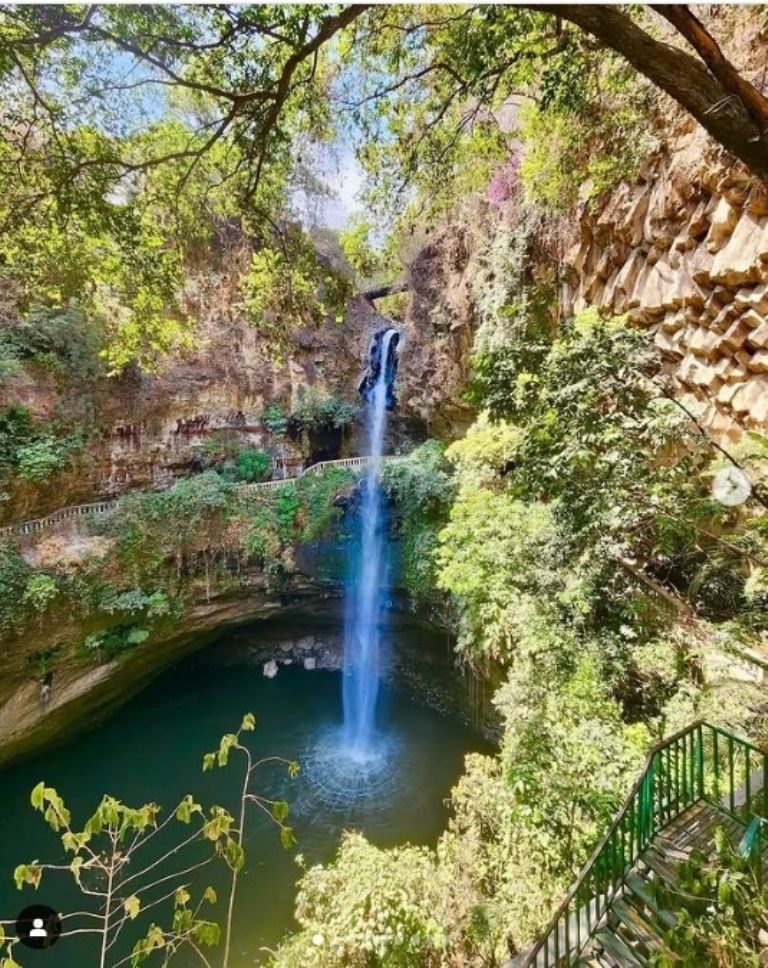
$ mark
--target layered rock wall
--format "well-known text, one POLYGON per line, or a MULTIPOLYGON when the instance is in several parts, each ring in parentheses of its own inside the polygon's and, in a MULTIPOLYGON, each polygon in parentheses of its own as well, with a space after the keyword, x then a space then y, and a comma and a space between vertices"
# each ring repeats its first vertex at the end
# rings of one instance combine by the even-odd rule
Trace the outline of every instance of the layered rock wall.
POLYGON ((721 436, 736 437, 744 427, 768 431, 768 188, 722 157, 692 125, 669 142, 665 151, 649 161, 636 184, 624 183, 611 192, 598 212, 580 211, 575 242, 567 256, 567 281, 563 296, 566 312, 594 305, 605 314, 627 314, 629 323, 650 328, 682 397, 697 407, 703 423, 721 436))

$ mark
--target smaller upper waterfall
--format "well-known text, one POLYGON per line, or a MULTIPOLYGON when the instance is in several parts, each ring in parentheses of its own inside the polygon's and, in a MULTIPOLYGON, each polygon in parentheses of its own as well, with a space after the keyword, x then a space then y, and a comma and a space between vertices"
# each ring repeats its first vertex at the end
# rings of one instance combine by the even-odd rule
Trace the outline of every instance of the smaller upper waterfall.
POLYGON ((378 331, 372 340, 367 359, 367 368, 359 386, 359 391, 364 400, 372 404, 377 386, 383 386, 385 409, 392 411, 396 405, 395 382, 399 350, 400 334, 397 330, 389 328, 378 331))
POLYGON ((397 330, 390 328, 376 333, 369 352, 368 369, 359 389, 368 405, 368 429, 371 460, 364 483, 360 522, 360 541, 346 597, 344 644, 343 706, 344 710, 344 744, 349 756, 363 763, 372 755, 380 672, 380 630, 382 615, 381 601, 386 591, 386 540, 380 481, 380 471, 388 411, 395 404, 394 385, 400 336, 397 330))

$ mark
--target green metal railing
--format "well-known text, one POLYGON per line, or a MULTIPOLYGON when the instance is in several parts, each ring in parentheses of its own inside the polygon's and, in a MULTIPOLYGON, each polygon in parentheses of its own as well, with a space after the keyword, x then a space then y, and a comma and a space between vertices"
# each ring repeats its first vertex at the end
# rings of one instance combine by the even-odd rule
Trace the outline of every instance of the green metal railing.
POLYGON ((697 802, 706 801, 745 825, 746 832, 740 849, 760 852, 760 830, 768 815, 768 755, 747 741, 719 727, 700 721, 666 739, 649 752, 644 769, 605 836, 593 853, 533 948, 511 963, 518 968, 565 968, 576 963, 585 945, 606 914, 611 902, 623 890, 625 879, 640 856, 664 828, 697 802))

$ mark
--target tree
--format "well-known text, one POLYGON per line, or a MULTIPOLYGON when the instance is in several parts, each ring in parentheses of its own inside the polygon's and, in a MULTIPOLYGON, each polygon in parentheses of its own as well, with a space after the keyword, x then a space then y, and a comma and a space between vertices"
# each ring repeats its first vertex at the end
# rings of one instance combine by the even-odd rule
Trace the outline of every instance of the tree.
MULTIPOLYGON (((285 326, 315 322, 336 310, 347 290, 291 222, 291 188, 306 171, 310 145, 330 139, 343 123, 361 133, 360 155, 378 187, 377 200, 397 216, 406 208, 405 185, 416 184, 422 206, 432 192, 454 199, 487 184, 501 160, 510 158, 510 138, 496 122, 498 110, 513 96, 561 118, 555 133, 573 134, 576 114, 593 136, 567 145, 566 155, 589 154, 615 140, 585 174, 601 186, 630 174, 646 147, 632 135, 643 113, 605 98, 599 64, 616 65, 616 76, 641 74, 678 101, 712 136, 762 178, 768 173, 766 98, 730 63, 707 28, 683 5, 664 6, 660 13, 695 54, 655 39, 645 11, 629 13, 607 5, 421 7, 256 5, 29 7, 1 4, 0 9, 0 74, 5 82, 0 102, 0 260, 16 312, 24 314, 40 303, 56 309, 76 297, 105 334, 104 354, 113 373, 134 362, 151 368, 162 355, 194 344, 183 287, 195 246, 208 247, 215 235, 225 244, 236 226, 255 251, 241 285, 245 313, 278 344, 285 326), (603 171, 615 152, 627 158, 603 171)), ((361 270, 371 268, 369 248, 361 236, 350 241, 361 270)))
POLYGON ((346 6, 294 8, 287 6, 154 7, 144 11, 130 7, 121 9, 91 5, 84 10, 63 6, 22 10, 10 4, 0 7, 2 71, 22 83, 34 103, 31 126, 38 135, 45 131, 47 147, 58 163, 64 163, 64 179, 74 180, 89 168, 105 168, 113 174, 128 175, 180 160, 188 164, 180 173, 180 188, 190 176, 197 162, 227 135, 243 150, 235 166, 247 168, 246 195, 253 198, 268 167, 290 147, 291 114, 304 113, 308 123, 317 123, 318 89, 322 83, 320 56, 326 44, 368 10, 368 4, 346 6), (122 152, 106 143, 101 152, 77 158, 66 123, 72 110, 82 110, 82 101, 70 106, 48 97, 48 84, 53 77, 65 92, 72 84, 71 69, 86 68, 85 89, 80 91, 115 128, 117 119, 109 117, 109 100, 130 91, 168 88, 186 96, 186 117, 197 120, 186 146, 134 145, 145 150, 122 152), (124 81, 126 60, 140 68, 128 84, 124 81), (122 67, 115 64, 120 54, 122 67))
MULTIPOLYGON (((225 246, 236 226, 255 248, 284 263, 279 279, 290 306, 276 305, 277 314, 294 312, 296 287, 305 285, 307 266, 314 273, 309 290, 335 283, 288 221, 290 179, 300 166, 300 146, 325 137, 330 129, 325 89, 331 64, 325 48, 366 10, 366 6, 293 8, 289 6, 77 7, 22 8, 0 5, 0 73, 5 82, 0 102, 0 264, 19 314, 41 303, 58 308, 74 297, 81 300, 91 316, 107 321, 106 357, 113 373, 136 361, 147 369, 170 350, 192 346, 190 321, 183 293, 191 252, 210 245, 218 227, 225 246)), ((252 308, 252 294, 245 292, 246 309, 252 308)))
MULTIPOLYGON (((256 806, 279 827, 282 843, 289 848, 296 843, 288 823, 289 804, 264 797, 252 790, 254 773, 267 764, 283 764, 294 777, 299 766, 276 756, 255 760, 241 738, 256 727, 254 715, 246 714, 237 732, 222 736, 218 749, 204 756, 203 770, 226 766, 233 751, 245 761, 237 817, 218 805, 206 811, 188 794, 160 821, 161 808, 153 802, 134 809, 106 794, 81 830, 74 828, 70 812, 56 790, 40 782, 32 791, 31 804, 59 836, 69 862, 20 864, 14 871, 16 887, 39 887, 45 874, 69 873, 83 898, 83 909, 63 914, 64 938, 82 934, 93 938, 98 948, 98 968, 128 964, 139 965, 159 950, 166 964, 179 949, 190 947, 207 968, 214 963, 227 968, 231 947, 234 907, 239 875, 244 862, 244 841, 248 806, 256 806), (206 913, 220 901, 212 885, 194 893, 193 876, 219 859, 230 871, 226 912, 219 924, 206 913), (143 932, 126 956, 126 947, 132 924, 143 932), (221 939, 223 925, 224 945, 220 960, 204 950, 216 947, 221 939), (177 837, 172 834, 175 822, 187 829, 177 837), (168 910, 168 922, 157 922, 164 908, 168 910)), ((4 935, 4 928, 14 922, 0 922, 0 967, 19 968, 13 957, 17 939, 4 935)))
MULTIPOLYGON (((496 163, 510 157, 509 106, 530 105, 543 112, 552 109, 552 87, 572 118, 593 77, 614 62, 630 68, 629 74, 641 75, 672 97, 702 125, 712 137, 760 178, 768 177, 768 101, 727 59, 709 31, 684 5, 657 8, 685 47, 658 40, 660 22, 642 8, 624 9, 607 5, 515 5, 399 9, 396 17, 379 14, 377 32, 370 31, 355 51, 360 59, 342 101, 360 120, 363 130, 362 158, 380 188, 376 198, 395 212, 402 211, 406 195, 398 187, 414 181, 428 199, 432 192, 459 198, 473 181, 485 187, 496 163), (506 129, 502 130, 498 119, 506 114, 506 129), (382 126, 389 137, 381 138, 382 126)), ((603 115, 615 110, 602 84, 597 93, 603 115)), ((629 130, 624 140, 631 145, 629 130)))

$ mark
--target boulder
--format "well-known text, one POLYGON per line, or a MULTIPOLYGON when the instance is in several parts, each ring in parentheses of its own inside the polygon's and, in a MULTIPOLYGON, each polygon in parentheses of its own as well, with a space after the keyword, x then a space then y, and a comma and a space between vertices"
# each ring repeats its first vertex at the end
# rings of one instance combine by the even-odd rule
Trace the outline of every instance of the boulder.
POLYGON ((634 291, 640 271, 644 264, 644 258, 643 254, 640 250, 635 249, 619 270, 615 280, 615 290, 630 296, 634 291))
POLYGON ((732 400, 732 407, 737 413, 749 414, 752 419, 759 420, 765 418, 758 415, 763 413, 765 406, 768 401, 768 378, 761 376, 757 376, 742 384, 732 400))
POLYGON ((692 252, 691 267, 691 274, 694 281, 700 285, 708 285, 710 282, 710 268, 714 258, 704 247, 700 247, 692 252))
POLYGON ((698 204, 691 217, 685 230, 688 237, 695 241, 700 240, 708 231, 710 224, 710 219, 708 211, 708 199, 702 199, 698 204))
POLYGON ((760 184, 753 186, 745 205, 746 210, 756 216, 768 216, 768 190, 760 184))
POLYGON ((270 660, 263 664, 263 675, 268 678, 273 678, 277 675, 278 671, 278 663, 274 660, 270 660))
POLYGON ((698 386, 712 394, 716 393, 721 386, 722 382, 715 372, 713 366, 701 363, 697 366, 693 375, 693 381, 694 385, 698 386))
POLYGON ((724 332, 728 329, 737 313, 733 305, 725 305, 720 311, 711 321, 711 328, 720 332, 724 332))
POLYGON ((749 403, 749 417, 752 422, 759 424, 763 424, 768 418, 768 377, 762 375, 756 377, 743 386, 750 391, 749 397, 745 397, 745 401, 749 403))
POLYGON ((751 291, 751 295, 748 298, 748 303, 747 308, 755 313, 760 317, 768 315, 768 285, 763 284, 755 286, 751 291))
POLYGON ((729 367, 724 377, 729 383, 740 383, 745 381, 750 378, 750 372, 748 369, 748 359, 747 354, 738 354, 744 356, 746 360, 739 360, 737 356, 729 360, 729 367))
POLYGON ((304 657, 303 663, 304 669, 310 671, 315 670, 317 666, 317 662, 316 658, 312 657, 304 657))
POLYGON ((662 322, 661 327, 665 332, 670 334, 675 333, 686 325, 686 315, 682 312, 675 313, 668 313, 662 322))

